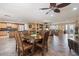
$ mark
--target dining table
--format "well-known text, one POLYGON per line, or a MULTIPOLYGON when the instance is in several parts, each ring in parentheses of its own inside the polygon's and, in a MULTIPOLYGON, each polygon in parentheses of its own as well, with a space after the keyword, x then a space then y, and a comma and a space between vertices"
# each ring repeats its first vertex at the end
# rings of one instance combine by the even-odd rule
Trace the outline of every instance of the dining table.
POLYGON ((33 34, 25 36, 24 35, 23 40, 24 42, 28 42, 33 45, 32 50, 31 48, 32 54, 33 55, 35 51, 35 49, 37 47, 35 47, 38 42, 41 41, 42 41, 43 37, 42 35, 36 34, 33 34))
POLYGON ((22 37, 24 41, 29 41, 31 43, 36 42, 42 39, 44 37, 42 35, 36 34, 30 34, 32 35, 27 35, 22 37))

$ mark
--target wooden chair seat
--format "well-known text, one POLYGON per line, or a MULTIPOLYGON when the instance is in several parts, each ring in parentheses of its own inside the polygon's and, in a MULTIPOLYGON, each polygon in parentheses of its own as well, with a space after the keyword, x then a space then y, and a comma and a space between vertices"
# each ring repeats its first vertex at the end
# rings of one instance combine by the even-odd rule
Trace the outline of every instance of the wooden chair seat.
MULTIPOLYGON (((32 45, 23 45, 24 49, 24 51, 32 48, 32 45)), ((20 47, 21 52, 22 51, 22 47, 20 47)))
POLYGON ((42 47, 47 47, 47 45, 44 46, 40 44, 37 44, 37 46, 42 47))
POLYGON ((37 46, 42 47, 42 45, 41 44, 37 44, 37 46))
POLYGON ((24 50, 32 48, 32 45, 28 44, 23 44, 24 50))

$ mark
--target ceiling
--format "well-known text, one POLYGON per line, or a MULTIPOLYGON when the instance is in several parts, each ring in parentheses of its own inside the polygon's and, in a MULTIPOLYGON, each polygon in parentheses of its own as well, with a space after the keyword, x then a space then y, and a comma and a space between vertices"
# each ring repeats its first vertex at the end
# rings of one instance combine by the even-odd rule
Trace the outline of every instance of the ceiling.
POLYGON ((3 22, 3 21, 6 22, 15 22, 20 23, 18 22, 22 23, 35 22, 49 22, 53 23, 64 22, 73 22, 74 20, 74 18, 78 17, 79 11, 79 4, 77 3, 73 3, 61 9, 60 8, 61 12, 59 13, 54 13, 53 11, 46 15, 45 13, 49 10, 43 10, 45 11, 41 10, 40 9, 40 8, 49 7, 49 3, 0 3, 0 21, 3 22), (77 8, 78 9, 74 11, 73 8, 77 8), (51 16, 52 15, 54 16, 51 16))

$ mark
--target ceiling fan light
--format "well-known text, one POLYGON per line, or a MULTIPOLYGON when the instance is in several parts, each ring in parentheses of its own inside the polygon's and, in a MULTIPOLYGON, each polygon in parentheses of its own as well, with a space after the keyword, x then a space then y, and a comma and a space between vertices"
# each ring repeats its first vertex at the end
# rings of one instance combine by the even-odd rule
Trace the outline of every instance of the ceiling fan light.
POLYGON ((59 13, 60 13, 60 10, 59 9, 55 9, 54 12, 59 13))

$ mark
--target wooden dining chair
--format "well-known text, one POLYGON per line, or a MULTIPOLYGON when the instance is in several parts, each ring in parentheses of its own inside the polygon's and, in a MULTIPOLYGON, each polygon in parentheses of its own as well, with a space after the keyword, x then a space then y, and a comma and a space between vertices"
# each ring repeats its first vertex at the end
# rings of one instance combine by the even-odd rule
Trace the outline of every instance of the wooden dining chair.
POLYGON ((16 39, 18 39, 16 35, 17 32, 14 32, 14 37, 16 41, 16 51, 18 51, 18 40, 16 39))
POLYGON ((37 43, 36 45, 41 48, 42 52, 42 55, 44 55, 45 51, 48 51, 48 43, 49 31, 46 31, 44 34, 44 36, 41 43, 37 43))
POLYGON ((23 43, 21 35, 21 32, 15 32, 16 40, 18 52, 19 57, 21 54, 23 56, 27 54, 28 52, 32 47, 32 45, 31 44, 23 43))

